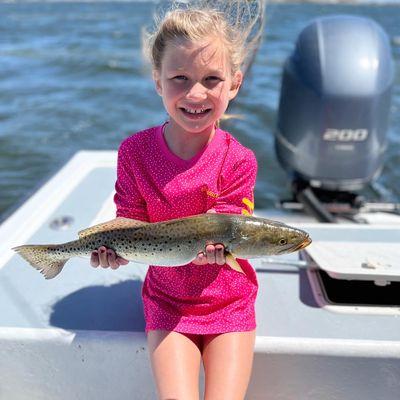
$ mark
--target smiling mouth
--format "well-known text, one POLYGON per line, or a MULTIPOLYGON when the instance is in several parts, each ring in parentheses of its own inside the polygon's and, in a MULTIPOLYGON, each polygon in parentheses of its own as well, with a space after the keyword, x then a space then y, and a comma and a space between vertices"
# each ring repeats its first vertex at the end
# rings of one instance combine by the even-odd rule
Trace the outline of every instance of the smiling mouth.
POLYGON ((196 109, 186 108, 180 107, 182 108, 179 108, 184 114, 192 118, 199 118, 209 113, 212 110, 209 108, 202 108, 196 109))

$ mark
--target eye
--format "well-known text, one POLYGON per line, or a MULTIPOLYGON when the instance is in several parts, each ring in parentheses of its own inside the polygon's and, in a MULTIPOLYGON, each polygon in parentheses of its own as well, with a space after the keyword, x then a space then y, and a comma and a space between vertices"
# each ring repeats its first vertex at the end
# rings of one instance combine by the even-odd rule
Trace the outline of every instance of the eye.
POLYGON ((281 245, 283 245, 287 244, 287 240, 285 238, 281 238, 279 241, 280 246, 281 245))
POLYGON ((204 86, 210 89, 214 89, 213 88, 218 86, 220 83, 224 81, 224 79, 218 76, 211 75, 211 76, 206 77, 204 82, 204 86))
POLYGON ((178 75, 176 76, 175 76, 171 79, 173 80, 182 81, 186 81, 188 78, 186 76, 182 75, 178 75))
POLYGON ((210 76, 206 78, 206 81, 212 82, 216 82, 223 81, 223 79, 218 76, 210 76))

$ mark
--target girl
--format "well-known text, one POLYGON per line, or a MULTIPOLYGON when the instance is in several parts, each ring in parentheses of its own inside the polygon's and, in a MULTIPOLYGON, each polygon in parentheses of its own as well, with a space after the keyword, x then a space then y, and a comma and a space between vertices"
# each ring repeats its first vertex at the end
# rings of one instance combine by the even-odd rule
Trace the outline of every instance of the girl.
MULTIPOLYGON (((243 146, 228 133, 218 128, 218 121, 238 92, 243 76, 240 68, 244 58, 244 38, 232 28, 221 13, 210 9, 177 9, 166 14, 158 29, 149 39, 155 86, 169 115, 169 120, 160 126, 149 128, 125 139, 119 148, 115 202, 117 207, 117 216, 145 221, 154 222, 209 212, 251 214, 253 209, 253 195, 257 166, 253 152, 243 146)), ((189 265, 169 268, 150 266, 144 283, 142 292, 150 357, 160 399, 192 400, 199 398, 198 380, 201 360, 205 370, 205 399, 212 400, 244 399, 251 372, 255 334, 255 320, 254 305, 258 286, 254 270, 246 260, 237 260, 245 274, 233 270, 225 262, 223 244, 205 244, 205 250, 189 265)), ((91 256, 91 265, 115 268, 128 262, 118 257, 112 250, 101 247, 91 256)))

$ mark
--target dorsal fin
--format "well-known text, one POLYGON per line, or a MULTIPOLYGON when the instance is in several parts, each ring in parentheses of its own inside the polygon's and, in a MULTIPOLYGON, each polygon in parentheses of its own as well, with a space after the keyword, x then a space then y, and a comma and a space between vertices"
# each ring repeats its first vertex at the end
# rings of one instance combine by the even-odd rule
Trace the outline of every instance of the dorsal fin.
POLYGON ((119 229, 124 228, 134 228, 146 225, 149 223, 143 221, 126 218, 119 217, 119 218, 106 222, 98 224, 80 231, 78 233, 80 239, 91 234, 97 233, 99 232, 119 229))

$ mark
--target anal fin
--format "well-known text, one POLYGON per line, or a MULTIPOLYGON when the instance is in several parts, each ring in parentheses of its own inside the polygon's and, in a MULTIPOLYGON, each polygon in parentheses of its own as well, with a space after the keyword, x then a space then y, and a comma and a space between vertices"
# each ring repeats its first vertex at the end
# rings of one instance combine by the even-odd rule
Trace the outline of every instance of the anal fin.
POLYGON ((244 272, 237 260, 234 257, 231 253, 227 252, 225 256, 226 260, 226 264, 230 266, 230 267, 238 272, 245 274, 244 273, 244 272))

